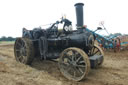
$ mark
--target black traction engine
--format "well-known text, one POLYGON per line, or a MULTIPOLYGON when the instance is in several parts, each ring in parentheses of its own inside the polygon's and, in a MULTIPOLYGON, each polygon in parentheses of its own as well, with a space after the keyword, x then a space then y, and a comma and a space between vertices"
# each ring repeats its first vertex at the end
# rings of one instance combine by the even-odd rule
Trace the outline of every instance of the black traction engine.
POLYGON ((62 17, 61 21, 57 21, 50 26, 50 27, 46 29, 42 29, 41 27, 37 28, 35 28, 32 30, 28 30, 25 28, 23 28, 23 34, 21 38, 17 38, 15 42, 14 49, 14 51, 15 57, 17 61, 26 64, 31 64, 34 58, 40 57, 40 59, 44 60, 48 60, 57 59, 58 61, 59 68, 62 74, 67 78, 71 80, 78 81, 79 81, 85 78, 89 72, 90 68, 96 68, 100 66, 103 62, 104 56, 102 49, 97 45, 93 42, 95 42, 95 36, 90 32, 86 31, 86 27, 84 27, 83 23, 83 8, 84 4, 82 3, 79 3, 75 4, 76 11, 77 25, 77 30, 72 30, 72 23, 70 20, 63 18, 62 17), (64 24, 63 29, 58 29, 58 24, 62 24, 63 23, 64 24))

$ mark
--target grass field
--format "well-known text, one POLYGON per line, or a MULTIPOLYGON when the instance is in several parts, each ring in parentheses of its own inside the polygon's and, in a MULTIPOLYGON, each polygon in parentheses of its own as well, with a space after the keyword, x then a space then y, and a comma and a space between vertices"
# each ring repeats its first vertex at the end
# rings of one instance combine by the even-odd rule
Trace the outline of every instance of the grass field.
POLYGON ((15 41, 0 41, 0 44, 14 44, 15 41))

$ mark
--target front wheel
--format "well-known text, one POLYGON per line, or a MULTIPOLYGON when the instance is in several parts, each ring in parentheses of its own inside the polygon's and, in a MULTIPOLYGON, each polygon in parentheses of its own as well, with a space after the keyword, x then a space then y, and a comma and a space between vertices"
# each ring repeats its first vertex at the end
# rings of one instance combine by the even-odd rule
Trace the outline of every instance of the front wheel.
POLYGON ((59 65, 60 70, 63 75, 70 80, 79 81, 85 78, 89 72, 90 68, 90 62, 87 55, 86 55, 84 51, 78 48, 72 47, 70 48, 65 49, 63 52, 62 52, 58 63, 59 65))

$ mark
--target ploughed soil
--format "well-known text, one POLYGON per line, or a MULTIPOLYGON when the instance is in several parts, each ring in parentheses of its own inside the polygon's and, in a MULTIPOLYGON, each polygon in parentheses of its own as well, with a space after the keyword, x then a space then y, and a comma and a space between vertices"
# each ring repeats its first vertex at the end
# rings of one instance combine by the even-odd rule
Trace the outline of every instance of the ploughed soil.
POLYGON ((35 59, 32 64, 33 65, 26 65, 19 63, 15 60, 13 49, 13 44, 2 44, 4 45, 0 45, 0 85, 128 85, 128 52, 127 50, 115 53, 113 52, 105 52, 105 58, 102 67, 95 69, 91 69, 86 79, 79 82, 75 82, 67 79, 61 74, 58 67, 58 63, 53 61, 42 61, 39 59, 35 59))

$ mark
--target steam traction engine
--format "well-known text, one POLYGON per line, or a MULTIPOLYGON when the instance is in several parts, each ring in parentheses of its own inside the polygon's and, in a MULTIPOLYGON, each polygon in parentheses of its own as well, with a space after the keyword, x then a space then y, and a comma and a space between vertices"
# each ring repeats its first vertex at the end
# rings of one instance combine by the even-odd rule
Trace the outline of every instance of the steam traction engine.
POLYGON ((76 10, 77 26, 77 30, 71 30, 71 28, 72 22, 67 19, 63 19, 63 17, 61 21, 58 21, 50 26, 50 27, 46 29, 36 28, 32 30, 28 30, 24 28, 23 29, 23 34, 22 38, 17 38, 15 42, 14 49, 15 57, 17 61, 26 64, 31 64, 34 58, 38 57, 39 55, 41 59, 46 60, 56 59, 59 58, 58 61, 59 68, 62 74, 67 78, 71 80, 78 81, 79 81, 85 78, 89 72, 90 68, 95 68, 99 66, 103 63, 103 51, 98 46, 94 44, 95 38, 95 36, 90 32, 86 31, 86 27, 83 26, 83 3, 77 3, 76 5, 75 3, 76 10), (57 25, 61 23, 64 23, 63 29, 61 30, 58 29, 57 25))

